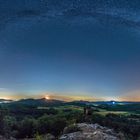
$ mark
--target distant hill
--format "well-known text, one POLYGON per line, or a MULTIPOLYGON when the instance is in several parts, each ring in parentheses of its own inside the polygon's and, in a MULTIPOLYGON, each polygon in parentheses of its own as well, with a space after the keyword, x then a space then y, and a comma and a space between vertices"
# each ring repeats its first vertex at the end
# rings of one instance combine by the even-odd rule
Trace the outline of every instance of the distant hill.
POLYGON ((54 100, 52 99, 53 100, 48 100, 44 98, 39 99, 35 99, 29 98, 31 99, 23 99, 16 101, 15 101, 11 103, 12 105, 17 104, 21 105, 34 106, 52 106, 61 105, 65 102, 63 101, 58 100, 54 100))
POLYGON ((82 105, 122 105, 135 104, 140 104, 140 102, 136 102, 124 101, 113 101, 115 100, 109 101, 94 101, 94 102, 79 100, 81 101, 73 101, 66 104, 82 105))
POLYGON ((110 101, 103 101, 91 102, 93 103, 101 105, 100 104, 114 105, 116 104, 117 106, 117 104, 120 105, 133 104, 139 104, 140 102, 136 102, 126 101, 117 101, 114 100, 110 101))
POLYGON ((13 100, 1 99, 0 98, 0 103, 6 103, 13 102, 13 100))
POLYGON ((80 100, 79 101, 75 101, 67 102, 59 100, 51 99, 48 100, 44 98, 38 99, 28 98, 30 99, 22 99, 17 101, 2 99, 0 99, 0 103, 2 104, 6 104, 7 102, 8 106, 20 106, 24 105, 25 106, 37 107, 41 106, 39 107, 48 106, 48 107, 55 106, 68 105, 72 105, 79 106, 83 107, 87 105, 92 106, 101 106, 103 105, 108 106, 123 105, 137 105, 137 103, 139 107, 140 102, 127 102, 111 101, 97 101, 93 102, 80 100))

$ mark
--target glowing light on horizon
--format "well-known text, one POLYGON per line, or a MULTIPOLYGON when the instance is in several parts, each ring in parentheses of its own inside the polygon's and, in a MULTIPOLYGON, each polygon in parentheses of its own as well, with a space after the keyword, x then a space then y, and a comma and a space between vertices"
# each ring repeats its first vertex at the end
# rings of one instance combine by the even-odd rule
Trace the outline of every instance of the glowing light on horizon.
POLYGON ((47 94, 45 97, 46 100, 50 100, 50 98, 47 94))
POLYGON ((12 98, 8 97, 2 97, 4 96, 0 97, 0 99, 10 100, 12 98))

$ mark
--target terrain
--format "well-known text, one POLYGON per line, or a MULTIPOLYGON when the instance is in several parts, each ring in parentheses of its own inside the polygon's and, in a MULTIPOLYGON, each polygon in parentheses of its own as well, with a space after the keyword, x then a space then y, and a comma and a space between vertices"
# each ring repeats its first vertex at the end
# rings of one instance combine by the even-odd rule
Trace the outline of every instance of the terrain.
MULTIPOLYGON (((125 139, 129 140, 138 140, 140 137, 140 102, 118 102, 114 101, 102 102, 75 101, 71 102, 67 102, 56 100, 47 100, 44 98, 40 99, 24 99, 17 101, 1 102, 0 107, 0 122, 1 124, 0 135, 4 137, 8 138, 12 137, 17 139, 34 138, 40 138, 47 134, 52 135, 56 139, 63 138, 64 140, 63 134, 66 127, 70 126, 69 133, 73 133, 79 131, 79 128, 74 127, 71 125, 84 123, 87 124, 96 124, 96 123, 102 127, 107 127, 107 129, 112 129, 115 131, 116 135, 121 133, 125 139), (89 109, 90 107, 91 111, 89 115, 85 115, 84 111, 85 108, 89 109)), ((104 133, 101 128, 100 133, 104 133)), ((66 136, 71 137, 71 134, 66 136)))

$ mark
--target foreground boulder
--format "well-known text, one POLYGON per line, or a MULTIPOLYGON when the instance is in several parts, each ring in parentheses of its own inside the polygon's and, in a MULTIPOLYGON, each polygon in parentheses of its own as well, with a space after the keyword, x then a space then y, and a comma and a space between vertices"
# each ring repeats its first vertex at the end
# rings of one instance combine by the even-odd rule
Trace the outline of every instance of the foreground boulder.
POLYGON ((65 128, 63 134, 60 138, 59 140, 125 140, 123 136, 114 132, 112 129, 109 129, 105 127, 103 127, 97 124, 92 124, 80 123, 78 124, 74 124, 76 125, 70 126, 65 128))

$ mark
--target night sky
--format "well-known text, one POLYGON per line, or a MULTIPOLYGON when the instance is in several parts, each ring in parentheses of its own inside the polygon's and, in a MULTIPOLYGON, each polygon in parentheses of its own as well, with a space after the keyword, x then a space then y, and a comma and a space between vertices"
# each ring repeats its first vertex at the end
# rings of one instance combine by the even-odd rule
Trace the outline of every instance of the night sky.
POLYGON ((47 95, 53 98, 68 100, 68 99, 75 100, 119 100, 140 101, 140 20, 140 0, 57 0, 0 0, 0 98, 11 98, 13 99, 31 97, 39 98, 43 96, 47 95))

